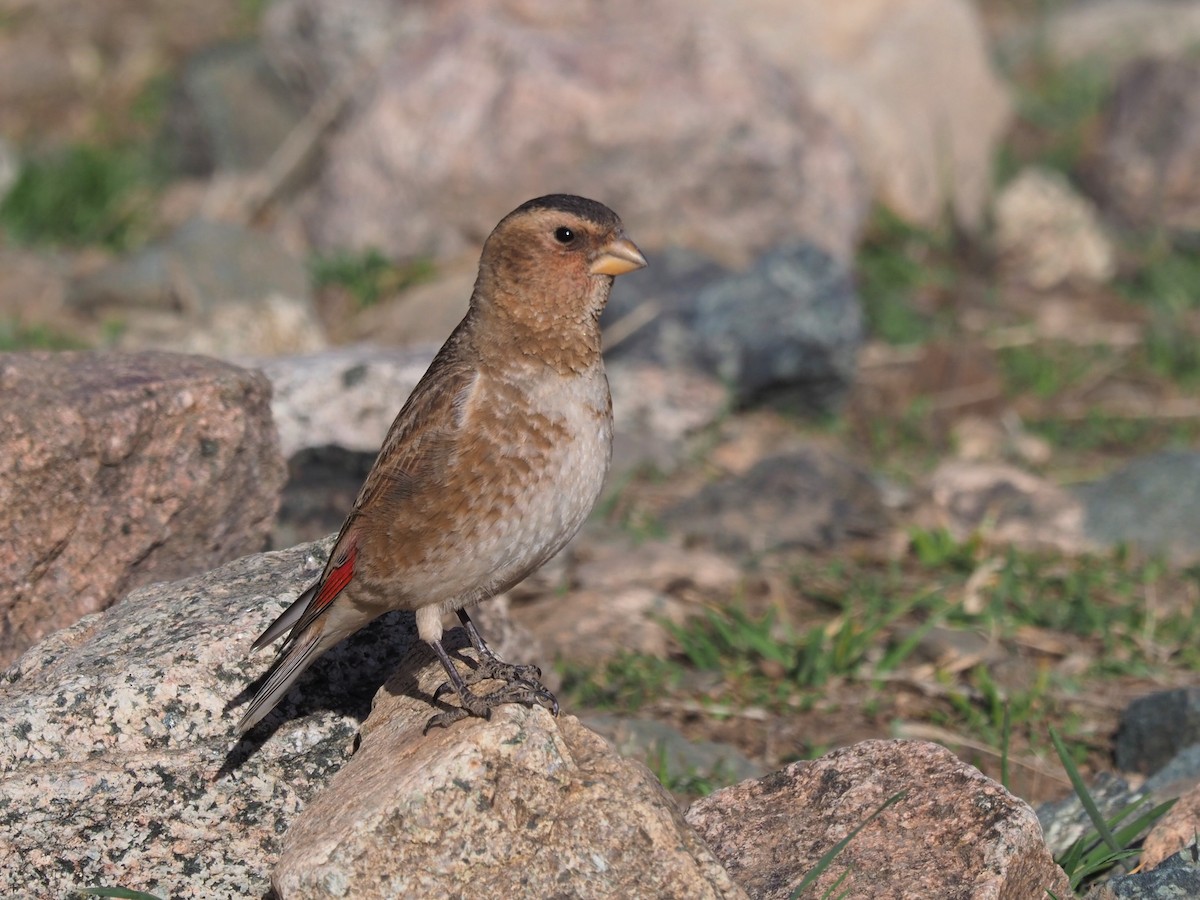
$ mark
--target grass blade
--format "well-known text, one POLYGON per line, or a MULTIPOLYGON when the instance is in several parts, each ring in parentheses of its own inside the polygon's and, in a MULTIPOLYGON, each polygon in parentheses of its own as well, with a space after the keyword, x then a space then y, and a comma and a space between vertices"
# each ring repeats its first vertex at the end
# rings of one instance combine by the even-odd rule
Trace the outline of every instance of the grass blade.
MULTIPOLYGON (((814 884, 856 835, 866 827, 889 807, 901 801, 906 795, 906 791, 900 791, 890 797, 844 838, 838 842, 819 859, 813 869, 809 871, 790 896, 790 900, 797 900, 805 890, 814 884)), ((835 885, 839 885, 843 879, 839 878, 835 885)))

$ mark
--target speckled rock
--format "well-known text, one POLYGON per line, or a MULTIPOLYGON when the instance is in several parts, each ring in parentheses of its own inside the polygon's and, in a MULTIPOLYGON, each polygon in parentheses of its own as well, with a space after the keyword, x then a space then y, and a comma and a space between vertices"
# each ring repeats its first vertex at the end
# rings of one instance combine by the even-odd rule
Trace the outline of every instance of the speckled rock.
POLYGON ((726 788, 692 804, 686 816, 743 888, 754 898, 788 898, 800 880, 830 848, 864 822, 889 798, 902 791, 906 794, 851 840, 815 884, 812 896, 821 896, 844 873, 849 873, 834 893, 865 900, 1030 900, 1052 889, 1059 898, 1071 896, 1068 880, 1045 847, 1036 817, 1028 805, 939 745, 909 741, 867 741, 832 752, 815 761, 795 763, 764 778, 726 788))
POLYGON ((264 546, 286 474, 269 408, 270 386, 261 375, 209 359, 165 354, 26 353, 0 355, 0 624, 0 667, 42 636, 108 606, 136 586, 196 573, 264 546))
POLYGON ((1116 273, 1116 248, 1101 226, 1097 211, 1091 201, 1078 194, 1061 174, 1040 168, 1026 168, 1001 191, 995 205, 996 230, 995 242, 1004 275, 1008 280, 1043 291, 1066 285, 1083 286, 1107 282, 1116 273))
POLYGON ((0 897, 27 891, 38 897, 61 897, 74 885, 121 885, 175 898, 260 897, 268 890, 267 875, 289 821, 349 754, 351 739, 374 693, 413 639, 408 629, 384 622, 328 653, 255 734, 240 742, 232 736, 237 711, 228 707, 269 664, 269 654, 245 655, 254 636, 320 571, 327 543, 245 558, 191 580, 143 587, 106 612, 86 617, 29 650, 0 681, 0 897))
POLYGON ((684 820, 672 799, 643 764, 621 759, 608 743, 565 714, 554 720, 546 710, 507 705, 495 711, 490 722, 468 720, 421 735, 431 709, 419 696, 430 694, 444 677, 423 645, 379 694, 356 755, 301 814, 284 839, 283 853, 271 880, 281 900, 334 897, 374 898, 459 896, 615 898, 642 897, 679 898, 745 897, 684 820))

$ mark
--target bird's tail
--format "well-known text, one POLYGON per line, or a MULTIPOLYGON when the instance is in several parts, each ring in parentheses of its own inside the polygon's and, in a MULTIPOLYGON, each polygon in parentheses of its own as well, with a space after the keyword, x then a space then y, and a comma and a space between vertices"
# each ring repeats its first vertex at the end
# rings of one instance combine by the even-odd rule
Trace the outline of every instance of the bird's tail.
POLYGON ((275 706, 305 669, 344 635, 328 627, 329 621, 327 617, 313 622, 303 633, 294 637, 285 648, 265 682, 251 701, 236 728, 237 734, 242 735, 264 718, 275 706))

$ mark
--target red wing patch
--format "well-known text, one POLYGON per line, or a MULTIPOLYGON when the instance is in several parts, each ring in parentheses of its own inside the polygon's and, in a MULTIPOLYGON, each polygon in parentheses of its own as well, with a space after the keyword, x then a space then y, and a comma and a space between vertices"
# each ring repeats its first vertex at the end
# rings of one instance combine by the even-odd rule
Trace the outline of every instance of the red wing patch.
POLYGON ((314 617, 339 595, 349 582, 354 573, 354 568, 357 556, 357 547, 352 542, 348 547, 343 560, 332 568, 327 575, 307 612, 306 618, 314 617))

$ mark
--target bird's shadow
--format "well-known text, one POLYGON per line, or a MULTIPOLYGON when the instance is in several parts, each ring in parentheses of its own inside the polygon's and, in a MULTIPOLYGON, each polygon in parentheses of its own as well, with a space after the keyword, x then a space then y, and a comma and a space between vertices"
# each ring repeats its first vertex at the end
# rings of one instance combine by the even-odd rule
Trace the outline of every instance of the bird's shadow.
MULTIPOLYGON (((261 722, 240 738, 228 752, 215 778, 220 779, 235 772, 259 750, 285 722, 317 711, 326 710, 363 722, 370 712, 373 698, 382 685, 391 696, 408 696, 430 705, 430 714, 449 707, 419 686, 418 676, 435 657, 431 649, 417 637, 415 615, 410 612, 393 612, 384 615, 326 652, 301 676, 276 707, 261 722)), ((446 633, 442 643, 451 655, 471 666, 476 664, 460 652, 471 645, 463 628, 455 628, 446 633)), ((225 705, 225 712, 229 714, 250 700, 270 675, 269 668, 262 676, 247 685, 225 705)))

